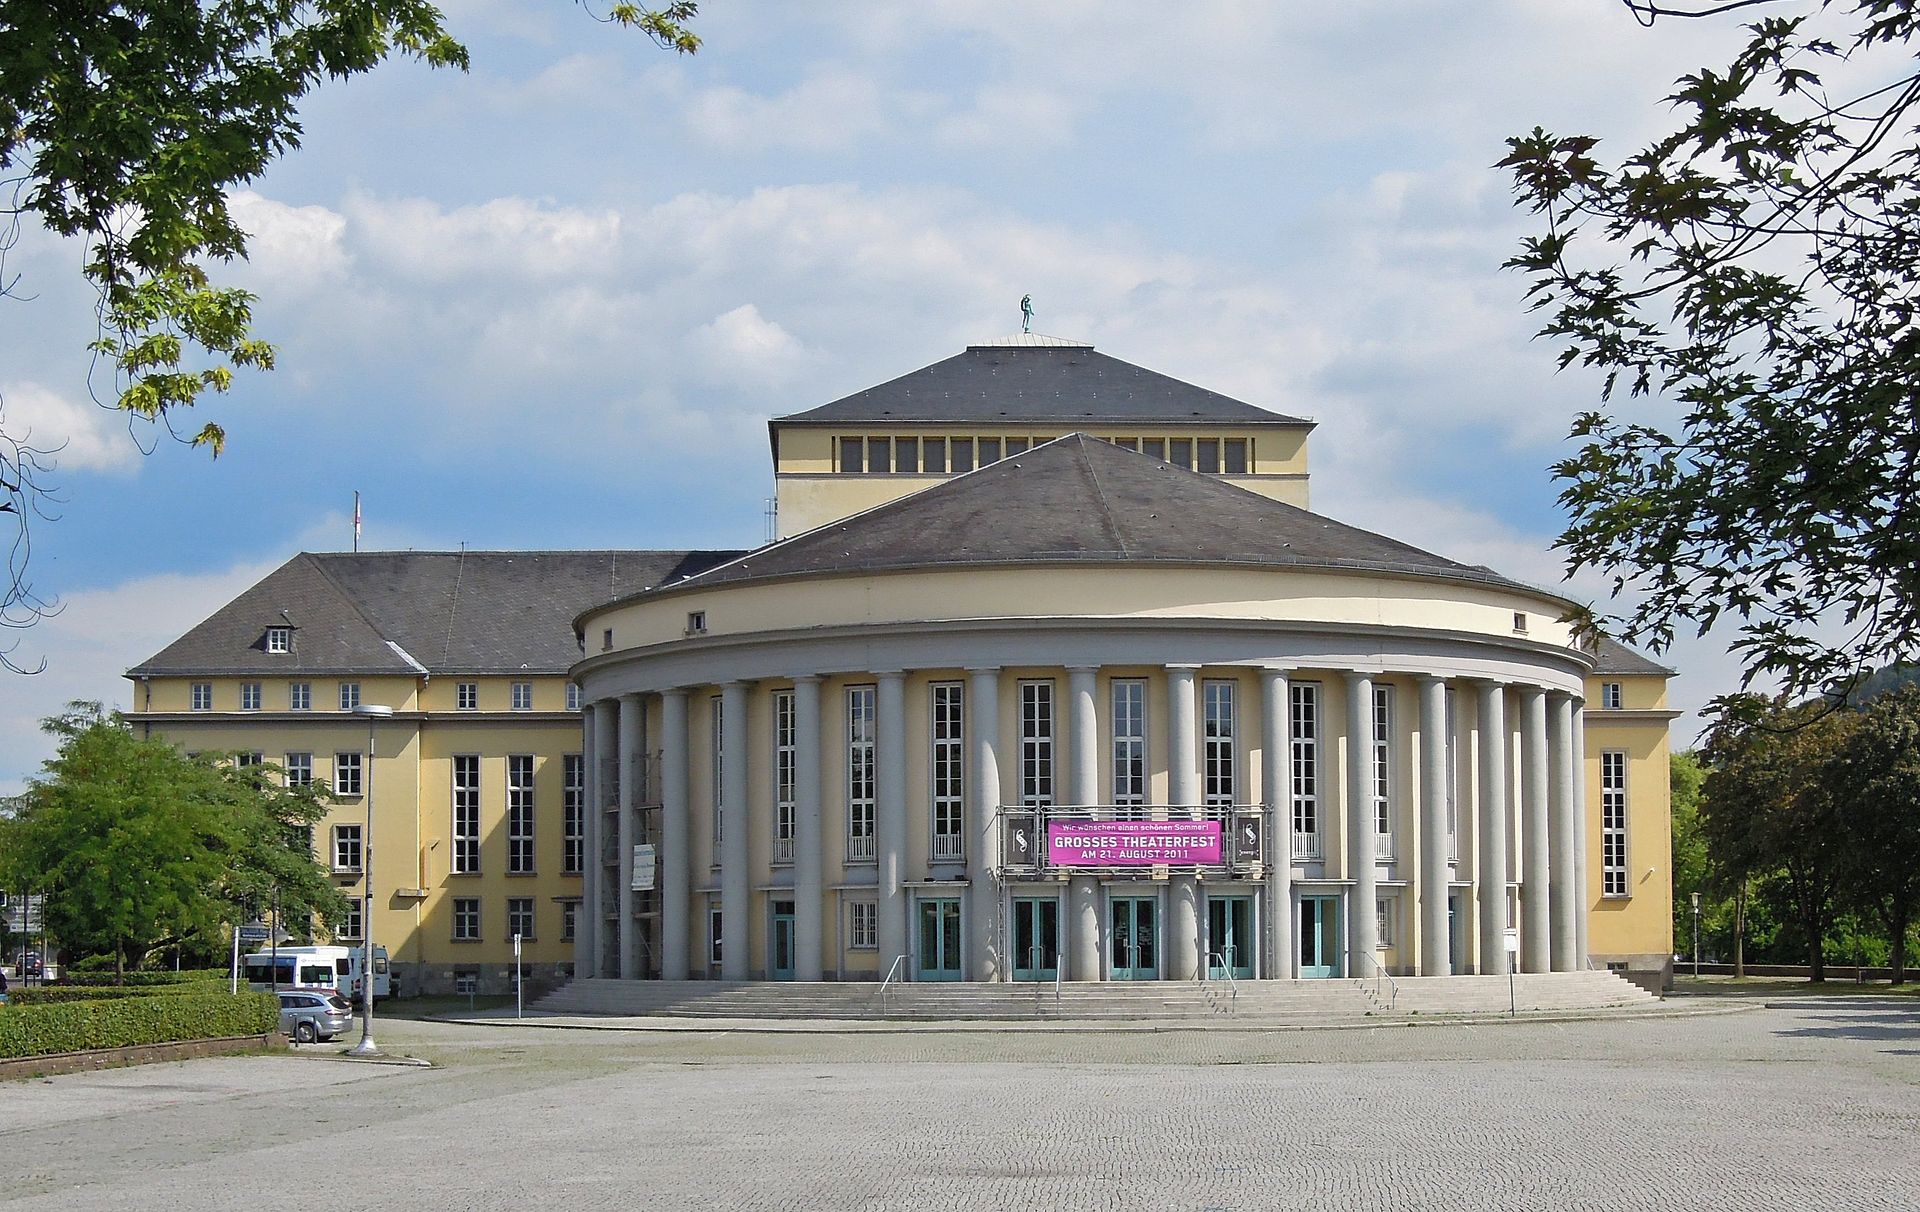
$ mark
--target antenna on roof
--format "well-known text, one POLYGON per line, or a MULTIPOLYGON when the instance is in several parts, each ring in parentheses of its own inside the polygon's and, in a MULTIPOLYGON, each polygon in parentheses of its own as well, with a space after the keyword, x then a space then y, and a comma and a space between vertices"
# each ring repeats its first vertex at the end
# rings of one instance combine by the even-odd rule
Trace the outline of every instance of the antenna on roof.
POLYGON ((1027 334, 1031 332, 1031 325, 1034 314, 1030 293, 1022 296, 1020 303, 1020 308, 1022 316, 1022 333, 1027 334))

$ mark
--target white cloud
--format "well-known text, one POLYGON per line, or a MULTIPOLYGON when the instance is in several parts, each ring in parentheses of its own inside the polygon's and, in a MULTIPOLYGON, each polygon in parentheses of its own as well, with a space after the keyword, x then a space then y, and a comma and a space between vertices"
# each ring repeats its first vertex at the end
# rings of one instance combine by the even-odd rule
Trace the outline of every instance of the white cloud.
POLYGON ((809 359, 803 344, 779 324, 764 317, 756 305, 747 303, 716 316, 713 320, 695 329, 688 337, 689 352, 704 363, 706 373, 712 380, 754 386, 776 385, 788 381, 809 359))
POLYGON ((341 240, 347 222, 340 214, 320 205, 291 206, 265 197, 252 190, 241 190, 231 197, 228 204, 238 225, 248 233, 248 258, 242 275, 271 286, 274 291, 305 290, 341 279, 348 271, 348 257, 341 240))
POLYGON ((682 114, 694 134, 703 141, 730 151, 756 151, 774 147, 814 152, 844 151, 886 131, 890 123, 888 100, 874 79, 843 70, 833 69, 817 72, 786 92, 771 96, 757 94, 729 85, 700 90, 686 99, 682 114))
POLYGON ((127 429, 128 414, 87 401, 76 401, 32 381, 0 384, 0 428, 9 438, 44 454, 42 462, 59 471, 127 472, 137 466, 141 453, 127 429))

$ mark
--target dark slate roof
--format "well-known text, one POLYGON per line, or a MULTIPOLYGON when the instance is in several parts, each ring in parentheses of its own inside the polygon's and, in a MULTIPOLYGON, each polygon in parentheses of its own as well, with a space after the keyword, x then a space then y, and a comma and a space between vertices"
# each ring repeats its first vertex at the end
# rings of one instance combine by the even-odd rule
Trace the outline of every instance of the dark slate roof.
POLYGON ((969 346, 963 353, 816 408, 777 419, 770 425, 920 422, 971 423, 1055 423, 1080 428, 1092 423, 1312 426, 1309 420, 1278 414, 1097 352, 1092 346, 1036 337, 1029 343, 1011 343, 969 346))
POLYGON ((1610 638, 1601 637, 1594 652, 1595 664, 1592 672, 1597 675, 1609 674, 1675 676, 1676 670, 1661 664, 1625 645, 1610 638))
POLYGON ((587 608, 706 570, 741 554, 735 551, 550 551, 542 552, 414 552, 304 553, 296 556, 150 659, 129 671, 129 676, 316 673, 413 674, 421 667, 435 673, 562 673, 579 658, 571 619, 587 608), (295 628, 293 653, 269 656, 263 649, 266 627, 290 622, 295 628))
POLYGON ((1073 434, 873 509, 745 555, 684 583, 689 588, 794 575, 873 572, 928 567, 1069 563, 1184 563, 1365 569, 1467 580, 1544 592, 1506 580, 1485 567, 1465 565, 1082 434, 1073 434))

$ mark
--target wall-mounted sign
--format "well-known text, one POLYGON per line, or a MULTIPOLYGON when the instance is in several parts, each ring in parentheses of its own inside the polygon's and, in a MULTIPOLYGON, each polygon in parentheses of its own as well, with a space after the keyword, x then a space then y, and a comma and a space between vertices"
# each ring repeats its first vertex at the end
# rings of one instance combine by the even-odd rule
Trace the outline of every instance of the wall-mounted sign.
POLYGON ((1246 864, 1262 862, 1262 851, 1263 821, 1259 816, 1245 815, 1235 818, 1233 825, 1234 833, 1233 854, 1235 862, 1246 864))
POLYGON ((651 844, 636 844, 633 848, 633 861, 630 888, 635 891, 652 891, 656 885, 656 867, 655 846, 651 844))
POLYGON ((1006 818, 1002 832, 1003 854, 1003 865, 1017 868, 1036 867, 1040 861, 1037 831, 1037 822, 1032 815, 1010 815, 1006 818))
POLYGON ((1056 867, 1102 867, 1170 865, 1218 865, 1222 858, 1222 829, 1220 821, 1105 821, 1101 822, 1050 822, 1047 827, 1048 863, 1056 867))

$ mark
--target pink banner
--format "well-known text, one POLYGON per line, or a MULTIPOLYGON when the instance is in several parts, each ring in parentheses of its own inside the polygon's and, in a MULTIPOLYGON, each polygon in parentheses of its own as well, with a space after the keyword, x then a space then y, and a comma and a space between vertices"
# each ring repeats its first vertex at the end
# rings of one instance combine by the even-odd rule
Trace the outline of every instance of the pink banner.
POLYGON ((1048 862, 1053 867, 1183 865, 1219 865, 1222 860, 1222 830, 1220 821, 1108 821, 1104 822, 1048 823, 1048 862))

